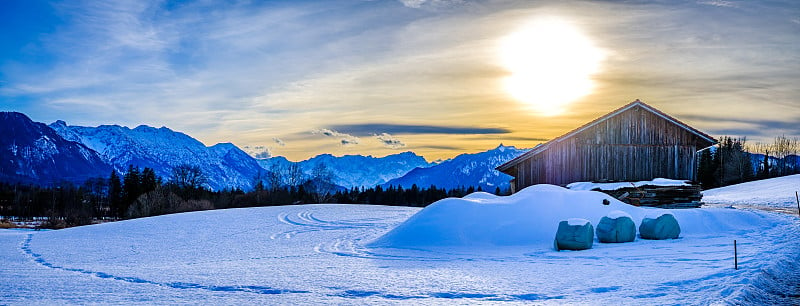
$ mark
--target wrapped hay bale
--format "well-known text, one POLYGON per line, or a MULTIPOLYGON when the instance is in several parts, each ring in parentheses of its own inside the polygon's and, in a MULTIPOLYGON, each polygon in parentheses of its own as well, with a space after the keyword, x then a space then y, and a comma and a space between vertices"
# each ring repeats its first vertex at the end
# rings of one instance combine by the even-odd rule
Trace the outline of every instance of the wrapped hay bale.
POLYGON ((601 219, 597 227, 596 233, 599 241, 603 243, 618 243, 631 242, 635 240, 636 232, 636 226, 630 215, 622 211, 616 210, 611 212, 606 216, 601 219))
POLYGON ((680 227, 677 221, 673 215, 669 213, 661 213, 654 215, 649 215, 644 218, 639 228, 641 238, 654 240, 677 239, 680 233, 680 227))
POLYGON ((554 243, 556 250, 580 250, 589 249, 592 247, 594 238, 594 230, 589 220, 577 218, 572 218, 561 222, 560 221, 554 243))

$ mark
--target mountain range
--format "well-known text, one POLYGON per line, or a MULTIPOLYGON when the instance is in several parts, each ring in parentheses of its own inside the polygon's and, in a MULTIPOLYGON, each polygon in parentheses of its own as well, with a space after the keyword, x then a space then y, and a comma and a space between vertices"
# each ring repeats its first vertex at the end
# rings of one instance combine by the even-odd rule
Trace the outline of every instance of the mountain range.
POLYGON ((294 163, 308 178, 319 164, 323 164, 332 173, 332 183, 343 188, 356 188, 380 185, 394 185, 427 187, 431 185, 448 188, 475 186, 488 190, 508 188, 509 177, 496 171, 494 167, 525 152, 513 147, 501 146, 489 151, 473 154, 462 154, 453 159, 431 164, 422 157, 412 152, 404 152, 383 157, 348 155, 338 157, 328 154, 322 154, 303 161, 293 162, 283 157, 252 156, 229 142, 208 146, 186 134, 165 127, 157 128, 141 125, 133 129, 116 125, 103 125, 96 127, 72 126, 60 120, 48 125, 34 122, 24 114, 13 112, 0 112, 0 181, 51 184, 64 180, 79 183, 89 178, 108 177, 112 169, 124 174, 130 165, 152 168, 158 176, 168 180, 173 167, 183 164, 197 165, 208 178, 207 187, 216 190, 231 188, 252 189, 255 177, 276 169, 285 169, 294 163))
POLYGON ((322 154, 301 162, 292 162, 281 156, 264 159, 258 161, 268 172, 276 168, 285 169, 292 164, 296 164, 306 176, 312 175, 313 169, 323 163, 327 169, 331 171, 334 183, 348 189, 366 187, 372 187, 402 176, 416 168, 426 168, 433 165, 420 156, 412 152, 404 152, 379 158, 371 156, 355 155, 348 155, 337 157, 330 154, 322 154))
POLYGON ((502 144, 494 149, 474 154, 461 154, 452 159, 444 161, 432 167, 424 168, 416 168, 405 175, 389 181, 382 185, 386 186, 393 185, 408 188, 415 184, 419 187, 427 187, 434 185, 439 188, 450 189, 464 187, 480 187, 487 192, 494 192, 496 188, 507 190, 513 177, 495 170, 496 167, 526 152, 528 149, 518 149, 512 146, 503 146, 502 144))
POLYGON ((103 125, 96 127, 70 126, 63 121, 56 121, 48 126, 65 139, 81 143, 95 151, 118 172, 123 173, 127 170, 129 165, 152 168, 159 177, 170 178, 173 167, 183 164, 197 165, 208 178, 207 187, 217 190, 228 188, 237 188, 248 189, 252 188, 253 179, 262 169, 254 159, 231 143, 221 143, 208 147, 199 141, 183 133, 174 131, 165 127, 157 128, 141 125, 133 129, 116 125, 103 125))
POLYGON ((52 129, 41 123, 34 122, 24 114, 12 112, 0 112, 0 181, 15 183, 31 183, 43 185, 49 185, 56 184, 62 181, 81 182, 94 177, 104 177, 109 175, 111 168, 96 152, 81 143, 67 140, 62 137, 52 129))

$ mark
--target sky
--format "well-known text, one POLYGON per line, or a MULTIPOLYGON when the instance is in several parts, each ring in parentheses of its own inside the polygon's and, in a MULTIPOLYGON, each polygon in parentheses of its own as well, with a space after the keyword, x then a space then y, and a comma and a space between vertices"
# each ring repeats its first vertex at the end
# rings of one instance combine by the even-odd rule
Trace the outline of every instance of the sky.
POLYGON ((778 135, 800 138, 800 1, 514 1, 508 0, 174 1, 39 1, 13 0, 0 2, 0 111, 17 111, 45 124, 61 119, 71 125, 96 126, 104 124, 165 126, 185 133, 209 145, 229 141, 250 152, 301 160, 323 153, 383 156, 411 150, 431 161, 491 149, 500 144, 528 148, 558 136, 630 102, 639 99, 712 136, 747 137, 748 142, 769 142, 778 135))

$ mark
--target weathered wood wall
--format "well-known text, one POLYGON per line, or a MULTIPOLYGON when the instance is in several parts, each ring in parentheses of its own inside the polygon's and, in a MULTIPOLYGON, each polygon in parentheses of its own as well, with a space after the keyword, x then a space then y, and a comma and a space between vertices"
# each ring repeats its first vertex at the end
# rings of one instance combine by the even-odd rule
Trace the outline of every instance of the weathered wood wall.
POLYGON ((698 136, 655 114, 639 107, 633 107, 615 116, 609 118, 573 135, 551 143, 547 149, 519 163, 510 172, 516 172, 516 190, 542 183, 562 185, 578 181, 596 181, 600 180, 623 181, 649 180, 657 177, 696 180, 696 152, 703 142, 698 136))

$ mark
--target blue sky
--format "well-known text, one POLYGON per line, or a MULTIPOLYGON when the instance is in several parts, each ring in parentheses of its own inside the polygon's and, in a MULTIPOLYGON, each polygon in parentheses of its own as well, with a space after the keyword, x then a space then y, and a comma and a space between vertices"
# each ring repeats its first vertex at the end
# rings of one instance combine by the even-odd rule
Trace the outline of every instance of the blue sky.
MULTIPOLYGON (((638 98, 712 135, 747 136, 750 141, 768 141, 776 135, 800 136, 800 8, 797 1, 423 1, 138 1, 3 1, 0 5, 0 110, 25 112, 34 120, 48 123, 60 119, 72 125, 94 126, 104 124, 168 126, 210 144, 230 141, 242 147, 261 147, 296 160, 322 153, 384 155, 412 149, 432 160, 487 149, 502 143, 526 148, 556 136, 638 98), (503 80, 516 72, 499 57, 504 39, 529 24, 555 18, 571 25, 597 52, 597 69, 588 74, 592 89, 565 103, 558 114, 545 114, 503 88, 503 80)), ((588 55, 564 47, 563 63, 577 62, 588 55)), ((532 55, 550 43, 532 41, 532 55)), ((541 92, 544 88, 531 81, 531 93, 541 92)), ((568 84, 562 92, 579 87, 568 84)))

